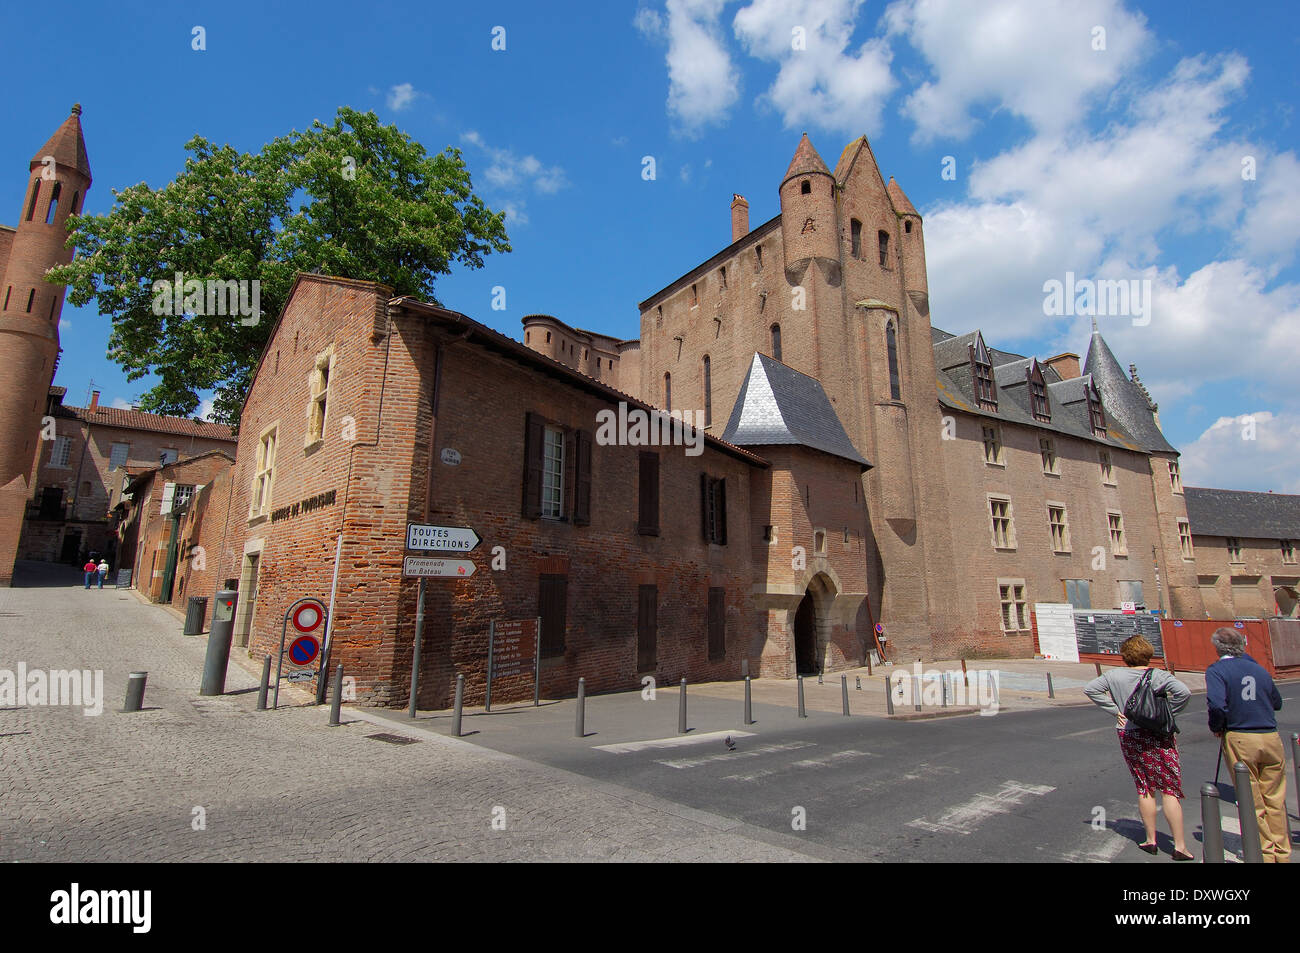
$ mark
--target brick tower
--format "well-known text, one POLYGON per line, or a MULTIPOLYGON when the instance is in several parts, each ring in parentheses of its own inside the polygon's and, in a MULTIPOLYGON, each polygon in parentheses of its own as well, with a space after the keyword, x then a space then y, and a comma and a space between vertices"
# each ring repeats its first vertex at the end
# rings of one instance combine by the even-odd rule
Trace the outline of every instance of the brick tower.
POLYGON ((68 216, 79 213, 92 180, 80 120, 80 104, 32 158, 16 230, 0 226, 0 349, 4 359, 0 369, 0 514, 0 586, 10 585, 26 505, 32 491, 30 482, 41 441, 41 420, 59 352, 58 327, 65 287, 44 282, 44 275, 51 267, 71 263, 73 251, 66 247, 68 216))

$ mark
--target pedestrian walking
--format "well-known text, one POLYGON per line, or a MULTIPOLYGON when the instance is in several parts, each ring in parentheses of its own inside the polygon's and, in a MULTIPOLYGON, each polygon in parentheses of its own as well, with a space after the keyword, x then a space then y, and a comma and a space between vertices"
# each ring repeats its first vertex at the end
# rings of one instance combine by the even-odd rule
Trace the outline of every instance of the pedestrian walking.
POLYGON ((101 560, 97 567, 98 579, 98 588, 102 590, 106 578, 109 571, 109 565, 106 559, 101 559, 101 560))
POLYGON ((83 568, 85 584, 84 588, 89 590, 94 577, 97 572, 97 566, 93 559, 88 559, 83 568))
POLYGON ((1150 667, 1155 648, 1143 636, 1132 636, 1121 645, 1120 652, 1126 667, 1111 669, 1089 683, 1083 690, 1095 704, 1116 717, 1121 752, 1136 784, 1140 816, 1145 830, 1145 839, 1138 847, 1150 854, 1158 854, 1156 831, 1157 792, 1163 796, 1163 810, 1174 837, 1174 861, 1191 861, 1195 858, 1186 848, 1182 810, 1181 772, 1175 735, 1157 732, 1129 721, 1125 714, 1130 698, 1145 684, 1155 696, 1166 700, 1171 714, 1177 714, 1187 705, 1191 694, 1186 685, 1165 671, 1150 667))
MULTIPOLYGON (((1291 848, 1286 803, 1286 764, 1282 740, 1277 728, 1275 712, 1282 708, 1283 700, 1268 671, 1245 653, 1246 641, 1244 633, 1234 628, 1221 627, 1212 634, 1211 641, 1220 658, 1206 670, 1207 706, 1210 732, 1221 739, 1222 752, 1230 770, 1237 761, 1246 764, 1251 780, 1251 796, 1257 817, 1263 862, 1290 863, 1291 848)), ((1237 791, 1238 811, 1246 809, 1244 791, 1237 791)))

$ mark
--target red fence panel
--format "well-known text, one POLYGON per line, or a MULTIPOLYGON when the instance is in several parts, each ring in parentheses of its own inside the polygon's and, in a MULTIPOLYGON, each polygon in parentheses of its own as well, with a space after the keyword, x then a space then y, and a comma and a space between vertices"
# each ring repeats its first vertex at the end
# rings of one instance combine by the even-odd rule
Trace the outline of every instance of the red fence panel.
MULTIPOLYGON (((1209 638, 1220 627, 1233 627, 1235 623, 1211 620, 1162 620, 1161 632, 1168 664, 1177 670, 1203 672, 1219 657, 1209 638)), ((1268 626, 1264 621, 1245 621, 1240 623, 1247 640, 1247 653, 1275 677, 1277 673, 1274 663, 1268 626)))

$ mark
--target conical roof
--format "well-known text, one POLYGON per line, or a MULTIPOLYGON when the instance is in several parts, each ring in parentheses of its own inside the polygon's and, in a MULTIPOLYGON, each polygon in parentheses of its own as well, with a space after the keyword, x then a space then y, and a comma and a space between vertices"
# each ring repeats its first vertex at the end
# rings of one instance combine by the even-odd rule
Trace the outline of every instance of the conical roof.
POLYGON ((851 461, 866 469, 872 465, 855 449, 819 381, 764 355, 756 353, 745 378, 722 439, 737 446, 802 445, 851 461))
POLYGON ((892 175, 886 189, 895 210, 899 214, 915 216, 919 218, 919 214, 914 207, 892 175))
POLYGON ((1091 376, 1101 394, 1103 406, 1108 414, 1119 422, 1145 449, 1164 452, 1178 452, 1167 441, 1154 419, 1148 398, 1136 384, 1129 380, 1098 330, 1093 329, 1083 373, 1091 376))
POLYGON ((829 170, 820 156, 812 145, 807 134, 803 133, 783 181, 800 174, 817 173, 830 175, 829 170))
POLYGON ((31 160, 31 168, 42 164, 47 156, 52 156, 58 164, 73 168, 85 175, 89 181, 91 174, 80 120, 81 108, 79 103, 73 106, 69 116, 31 160))

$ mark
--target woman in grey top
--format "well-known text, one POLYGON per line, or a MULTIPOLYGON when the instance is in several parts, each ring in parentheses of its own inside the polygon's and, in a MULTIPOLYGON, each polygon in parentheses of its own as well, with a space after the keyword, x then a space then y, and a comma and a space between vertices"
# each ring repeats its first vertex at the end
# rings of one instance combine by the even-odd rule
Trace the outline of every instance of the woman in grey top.
POLYGON ((1187 704, 1191 695, 1187 686, 1165 671, 1150 667, 1155 648, 1142 636, 1133 636, 1123 643, 1120 651, 1127 668, 1112 669, 1088 684, 1083 690, 1094 703, 1117 718, 1117 729, 1124 759, 1136 783, 1140 813, 1146 836, 1140 848, 1150 854, 1158 853, 1156 842, 1157 791, 1163 795, 1163 809, 1170 826, 1174 842, 1173 860, 1189 861, 1195 858, 1186 848, 1181 803, 1181 777, 1178 753, 1174 736, 1165 737, 1133 724, 1128 724, 1122 711, 1147 670, 1151 671, 1151 686, 1153 691, 1166 694, 1171 711, 1177 715, 1187 704))

